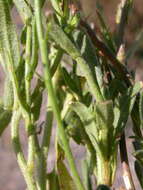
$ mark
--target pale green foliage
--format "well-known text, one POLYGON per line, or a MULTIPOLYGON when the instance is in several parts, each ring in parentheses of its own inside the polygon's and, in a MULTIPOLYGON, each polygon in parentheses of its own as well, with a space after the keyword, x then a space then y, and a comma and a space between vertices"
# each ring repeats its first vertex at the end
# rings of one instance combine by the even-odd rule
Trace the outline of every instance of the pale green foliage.
MULTIPOLYGON (((135 81, 131 74, 127 70, 126 65, 123 61, 128 61, 138 48, 142 39, 142 33, 129 50, 120 52, 122 47, 124 47, 124 34, 127 24, 129 12, 133 4, 133 0, 127 0, 121 1, 118 11, 118 19, 115 40, 110 30, 105 21, 103 12, 99 3, 97 5, 97 17, 99 21, 101 34, 99 38, 76 9, 74 2, 66 0, 51 0, 54 11, 48 18, 45 16, 43 7, 47 1, 44 0, 0 0, 0 61, 5 73, 5 81, 3 97, 0 103, 0 136, 8 125, 11 124, 11 130, 12 142, 18 163, 27 185, 27 190, 68 190, 90 190, 94 189, 92 176, 96 176, 97 190, 107 190, 114 184, 117 165, 117 156, 119 141, 121 155, 126 149, 122 145, 120 138, 124 132, 127 125, 128 118, 131 116, 133 124, 135 153, 133 154, 136 159, 135 166, 135 170, 139 179, 141 186, 143 186, 143 151, 142 147, 143 143, 142 131, 143 123, 143 97, 142 93, 143 83, 135 81), (85 155, 82 162, 83 169, 80 176, 77 169, 70 145, 70 138, 76 143, 85 147, 85 155), (47 173, 47 158, 49 155, 49 150, 54 122, 54 118, 57 123, 55 142, 55 149, 56 155, 55 166, 52 172, 47 173), (19 38, 12 20, 11 11, 13 7, 16 7, 24 25, 19 38), (21 135, 19 130, 21 119, 23 121, 27 138, 27 157, 24 155, 20 140, 21 135), (41 110, 46 110, 45 118, 41 124, 41 110), (42 74, 39 74, 39 67, 42 67, 42 74)), ((122 162, 127 161, 127 158, 121 157, 122 162)), ((132 179, 128 180, 132 185, 132 179)))

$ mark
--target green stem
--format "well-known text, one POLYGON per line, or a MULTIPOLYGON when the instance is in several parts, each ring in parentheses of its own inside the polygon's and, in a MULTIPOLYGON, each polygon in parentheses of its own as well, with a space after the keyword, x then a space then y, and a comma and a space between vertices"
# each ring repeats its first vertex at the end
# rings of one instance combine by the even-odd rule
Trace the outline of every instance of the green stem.
POLYGON ((14 94, 14 107, 16 110, 19 105, 20 107, 20 109, 24 119, 25 119, 25 122, 26 130, 28 134, 28 169, 27 169, 31 176, 33 172, 33 177, 34 175, 34 162, 35 146, 35 128, 32 122, 30 111, 25 108, 25 104, 23 102, 21 98, 20 88, 18 82, 17 76, 16 75, 14 66, 13 61, 11 57, 11 55, 8 51, 8 57, 9 59, 7 63, 8 63, 8 71, 9 69, 11 79, 13 84, 14 94))
POLYGON ((57 120, 58 125, 59 129, 60 136, 65 152, 67 159, 69 163, 74 180, 78 190, 84 190, 84 187, 81 181, 76 168, 74 161, 73 156, 68 143, 61 118, 61 117, 57 101, 53 87, 51 77, 49 64, 47 48, 47 43, 44 39, 43 31, 42 26, 41 15, 40 2, 39 0, 35 0, 35 12, 37 28, 39 42, 39 46, 41 51, 41 57, 43 64, 44 68, 45 84, 48 91, 49 100, 51 103, 53 111, 57 120))
POLYGON ((60 26, 56 24, 54 20, 52 20, 48 27, 48 31, 46 35, 48 35, 64 50, 72 57, 72 59, 76 61, 80 67, 81 70, 83 75, 84 75, 87 80, 88 85, 91 92, 97 101, 99 102, 104 100, 100 91, 100 89, 97 81, 96 76, 94 76, 92 71, 89 65, 90 64, 86 62, 79 51, 76 47, 72 42, 61 28, 60 26))
POLYGON ((36 147, 36 153, 35 151, 36 159, 36 181, 37 189, 40 190, 46 190, 46 176, 47 166, 46 161, 47 163, 47 158, 44 157, 44 154, 42 148, 40 148, 37 136, 35 134, 36 147))
POLYGON ((29 106, 30 104, 30 82, 27 75, 28 75, 30 69, 30 65, 31 51, 31 46, 32 30, 31 25, 27 25, 27 29, 26 44, 26 54, 25 69, 25 83, 26 97, 26 101, 28 104, 29 106))
POLYGON ((36 27, 36 23, 35 18, 33 18, 32 23, 32 46, 31 55, 30 68, 29 73, 27 77, 30 81, 32 79, 34 74, 35 74, 35 70, 37 66, 38 62, 38 47, 39 49, 38 45, 37 32, 36 27))
POLYGON ((89 86, 91 92, 95 98, 97 102, 103 101, 104 100, 100 91, 99 85, 98 85, 97 81, 93 75, 90 69, 89 68, 89 67, 82 57, 77 57, 76 59, 77 63, 81 66, 81 69, 85 76, 87 80, 87 82, 89 86))
POLYGON ((24 177, 27 184, 28 189, 31 190, 36 190, 36 187, 34 182, 33 175, 32 177, 28 171, 27 164, 23 154, 19 138, 19 124, 21 116, 21 111, 19 110, 15 110, 13 113, 13 115, 11 123, 11 134, 13 147, 17 157, 17 159, 19 166, 20 167, 24 177))
MULTIPOLYGON (((28 165, 29 171, 34 177, 34 168, 35 146, 36 148, 35 141, 35 127, 32 121, 32 116, 29 109, 29 112, 27 112, 27 115, 25 119, 25 125, 27 129, 28 137, 28 165)), ((26 98, 26 102, 29 108, 30 108, 31 101, 30 98, 30 81, 28 77, 30 69, 31 69, 30 60, 31 62, 31 52, 32 34, 32 28, 30 24, 28 25, 27 26, 26 46, 26 54, 25 71, 25 86, 26 98)))
POLYGON ((49 105, 47 109, 46 120, 45 125, 43 138, 42 141, 42 148, 44 153, 45 159, 46 159, 49 148, 51 135, 52 128, 53 118, 53 111, 52 111, 50 106, 49 105))
POLYGON ((57 52, 57 54, 54 61, 52 66, 51 69, 51 76, 53 77, 55 73, 62 58, 63 54, 63 50, 61 49, 60 48, 57 52))
POLYGON ((41 148, 37 146, 36 149, 36 157, 37 162, 36 166, 37 180, 37 186, 38 190, 46 190, 46 178, 47 160, 47 156, 49 148, 52 128, 53 114, 53 113, 50 107, 48 107, 46 118, 46 121, 44 129, 44 134, 43 136, 41 148))
POLYGON ((111 164, 110 160, 107 160, 102 157, 103 158, 97 156, 97 173, 95 174, 97 177, 97 184, 99 185, 104 184, 110 186, 112 185, 112 171, 111 164))

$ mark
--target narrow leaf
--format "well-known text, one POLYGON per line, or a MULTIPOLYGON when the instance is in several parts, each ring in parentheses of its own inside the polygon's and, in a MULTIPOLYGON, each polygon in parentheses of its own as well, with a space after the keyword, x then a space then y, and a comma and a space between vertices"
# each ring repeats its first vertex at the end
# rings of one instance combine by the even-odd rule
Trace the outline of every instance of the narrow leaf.
POLYGON ((32 10, 31 7, 32 9, 31 5, 28 0, 13 0, 13 1, 17 8, 22 19, 24 23, 27 23, 30 18, 31 18, 32 14, 32 10))
POLYGON ((95 148, 96 150, 99 154, 99 156, 101 152, 99 146, 98 142, 99 136, 99 132, 97 128, 95 120, 95 116, 92 111, 83 104, 79 102, 74 102, 72 103, 71 104, 71 110, 72 110, 78 115, 81 120, 83 124, 84 129, 86 132, 92 144, 95 148))
POLYGON ((69 173, 63 161, 62 160, 58 160, 57 166, 58 172, 58 177, 60 186, 60 190, 68 190, 66 189, 71 190, 75 190, 77 189, 74 183, 72 178, 69 173))
POLYGON ((33 93, 31 98, 32 100, 32 105, 31 110, 33 114, 34 118, 34 119, 36 122, 39 118, 41 107, 43 95, 43 82, 42 84, 40 80, 38 81, 33 93))
POLYGON ((20 58, 20 52, 18 42, 18 40, 14 24, 12 22, 10 12, 9 6, 7 0, 3 1, 4 0, 0 0, 0 16, 1 20, 0 25, 0 53, 4 62, 7 60, 6 57, 8 52, 9 52, 13 62, 16 67, 18 66, 20 58))
POLYGON ((13 92, 12 83, 9 78, 10 77, 6 77, 4 87, 4 91, 3 100, 4 108, 7 109, 11 109, 12 110, 14 100, 14 96, 13 92))
POLYGON ((140 94, 139 107, 139 113, 140 117, 141 125, 140 127, 143 128, 143 92, 141 90, 140 94))
POLYGON ((0 136, 1 136, 5 129, 7 127, 11 120, 12 114, 12 112, 8 110, 4 110, 3 107, 0 106, 0 136))
POLYGON ((139 181, 142 188, 143 188, 143 168, 141 164, 137 161, 135 161, 135 170, 139 181))
POLYGON ((96 104, 96 119, 97 125, 98 125, 100 129, 108 129, 106 130, 112 129, 114 118, 113 107, 113 103, 110 99, 109 101, 101 102, 96 104))
POLYGON ((52 19, 52 21, 48 26, 48 31, 47 35, 49 35, 57 44, 58 45, 69 54, 72 58, 72 59, 76 60, 76 61, 79 65, 82 73, 85 77, 90 88, 90 90, 93 95, 96 99, 98 101, 102 100, 103 98, 100 92, 100 91, 96 78, 93 74, 92 70, 89 65, 86 61, 87 60, 83 59, 81 54, 77 47, 75 45, 69 38, 59 25, 57 25, 52 19))
POLYGON ((120 4, 119 4, 117 13, 116 18, 116 23, 118 24, 117 39, 118 37, 117 42, 117 44, 118 48, 119 48, 123 41, 124 34, 125 32, 125 28, 128 22, 128 20, 129 12, 132 6, 133 2, 133 0, 121 0, 120 4))
POLYGON ((136 99, 136 95, 140 92, 143 87, 143 86, 142 82, 137 82, 134 86, 129 88, 125 94, 120 98, 119 97, 119 102, 115 105, 114 112, 115 118, 114 122, 114 126, 117 126, 117 132, 121 131, 124 127, 128 119, 128 117, 131 112, 134 105, 136 99))
POLYGON ((68 170, 65 165, 64 161, 65 155, 64 150, 63 150, 61 145, 58 144, 57 147, 57 160, 56 164, 57 166, 57 170, 59 182, 60 190, 77 190, 77 189, 73 180, 68 170))

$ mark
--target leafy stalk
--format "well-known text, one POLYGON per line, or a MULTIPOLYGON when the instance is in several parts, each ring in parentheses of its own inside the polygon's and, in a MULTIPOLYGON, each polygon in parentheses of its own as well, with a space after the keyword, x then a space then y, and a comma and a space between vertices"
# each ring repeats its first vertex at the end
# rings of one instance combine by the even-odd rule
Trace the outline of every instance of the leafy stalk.
POLYGON ((49 27, 49 31, 48 33, 51 38, 63 49, 80 65, 81 70, 83 74, 87 80, 87 82, 90 88, 90 90, 93 95, 97 101, 102 101, 103 99, 98 85, 97 80, 95 76, 94 77, 91 69, 87 63, 83 58, 80 52, 77 48, 71 41, 62 29, 53 21, 48 27, 49 27))
POLYGON ((19 166, 20 167, 27 184, 28 188, 31 190, 36 190, 36 186, 34 181, 33 176, 31 176, 28 170, 27 164, 25 159, 24 156, 21 146, 19 138, 19 122, 21 118, 21 113, 20 109, 16 109, 13 113, 11 124, 12 128, 11 127, 11 132, 13 147, 17 157, 17 159, 19 166))
POLYGON ((26 101, 29 106, 30 104, 30 82, 28 78, 29 71, 31 66, 30 64, 31 52, 31 47, 32 29, 30 25, 27 25, 27 29, 26 44, 26 54, 25 69, 25 85, 26 97, 26 101))
POLYGON ((60 111, 58 106, 57 101, 53 87, 51 77, 49 63, 47 50, 48 50, 47 46, 47 42, 44 39, 42 23, 41 18, 40 0, 35 0, 35 12, 37 28, 39 43, 40 50, 41 52, 41 56, 44 68, 45 84, 48 91, 49 100, 51 103, 52 108, 58 123, 60 137, 64 148, 67 159, 69 163, 74 180, 76 185, 79 190, 84 190, 84 187, 77 172, 77 171, 72 154, 68 144, 68 140, 67 140, 63 125, 61 118, 60 111))

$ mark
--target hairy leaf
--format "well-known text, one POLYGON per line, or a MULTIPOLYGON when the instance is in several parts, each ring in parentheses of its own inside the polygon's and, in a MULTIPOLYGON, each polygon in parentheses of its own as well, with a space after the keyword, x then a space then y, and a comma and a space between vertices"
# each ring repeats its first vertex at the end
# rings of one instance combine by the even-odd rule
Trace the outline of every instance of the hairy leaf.
POLYGON ((69 173, 69 172, 64 163, 62 160, 58 160, 57 163, 58 175, 60 190, 68 190, 66 189, 71 190, 75 190, 77 189, 70 174, 69 173))
POLYGON ((129 115, 131 112, 135 102, 137 94, 139 93, 143 86, 142 82, 137 82, 134 86, 129 88, 125 94, 121 97, 119 98, 117 103, 115 103, 114 112, 115 118, 114 122, 114 126, 117 127, 117 133, 122 131, 123 127, 124 128, 129 116, 129 115))
POLYGON ((108 129, 106 130, 112 129, 114 118, 113 107, 113 103, 110 99, 109 101, 107 101, 99 103, 96 104, 96 109, 95 107, 96 113, 96 121, 99 128, 100 129, 108 129))
POLYGON ((30 2, 29 4, 29 0, 13 0, 14 3, 17 8, 22 19, 24 23, 27 23, 30 18, 31 18, 32 14, 32 8, 30 2))
POLYGON ((13 25, 12 20, 11 18, 9 6, 7 0, 3 1, 4 0, 0 0, 0 16, 1 20, 0 25, 0 53, 3 60, 5 63, 7 60, 7 54, 9 53, 16 68, 18 66, 20 58, 20 52, 19 47, 18 40, 14 24, 13 25))
POLYGON ((5 129, 7 127, 11 120, 12 115, 12 111, 10 110, 6 110, 2 108, 4 107, 0 106, 0 136, 1 136, 5 129))
POLYGON ((32 106, 31 110, 34 116, 34 119, 35 121, 39 119, 39 118, 41 107, 43 95, 43 82, 42 84, 40 80, 39 80, 35 88, 33 93, 32 94, 32 98, 31 96, 32 102, 32 106))
POLYGON ((12 109, 14 100, 14 96, 13 92, 12 83, 9 78, 10 77, 6 77, 5 82, 4 89, 3 100, 4 108, 7 109, 12 109))
POLYGON ((65 165, 64 160, 65 155, 64 150, 63 150, 61 145, 58 144, 57 147, 57 163, 56 161, 57 166, 57 170, 59 182, 60 190, 67 190, 67 189, 71 190, 75 190, 77 189, 73 180, 68 170, 65 165))
POLYGON ((143 165, 141 164, 139 163, 141 162, 135 161, 135 170, 139 181, 142 188, 143 188, 143 165))
POLYGON ((100 91, 96 78, 93 74, 92 69, 91 69, 89 64, 87 63, 85 59, 83 59, 81 54, 77 47, 75 45, 69 38, 59 25, 57 25, 52 19, 52 21, 48 26, 48 33, 47 33, 57 44, 58 45, 70 55, 79 65, 83 75, 84 75, 87 80, 87 82, 94 97, 95 97, 97 101, 99 101, 103 99, 101 94, 100 91))
POLYGON ((98 139, 99 141, 99 131, 98 131, 95 119, 95 116, 92 111, 83 104, 79 102, 73 102, 71 105, 71 109, 78 115, 82 122, 85 130, 90 140, 94 146, 97 152, 100 154, 101 152, 99 148, 98 139))

